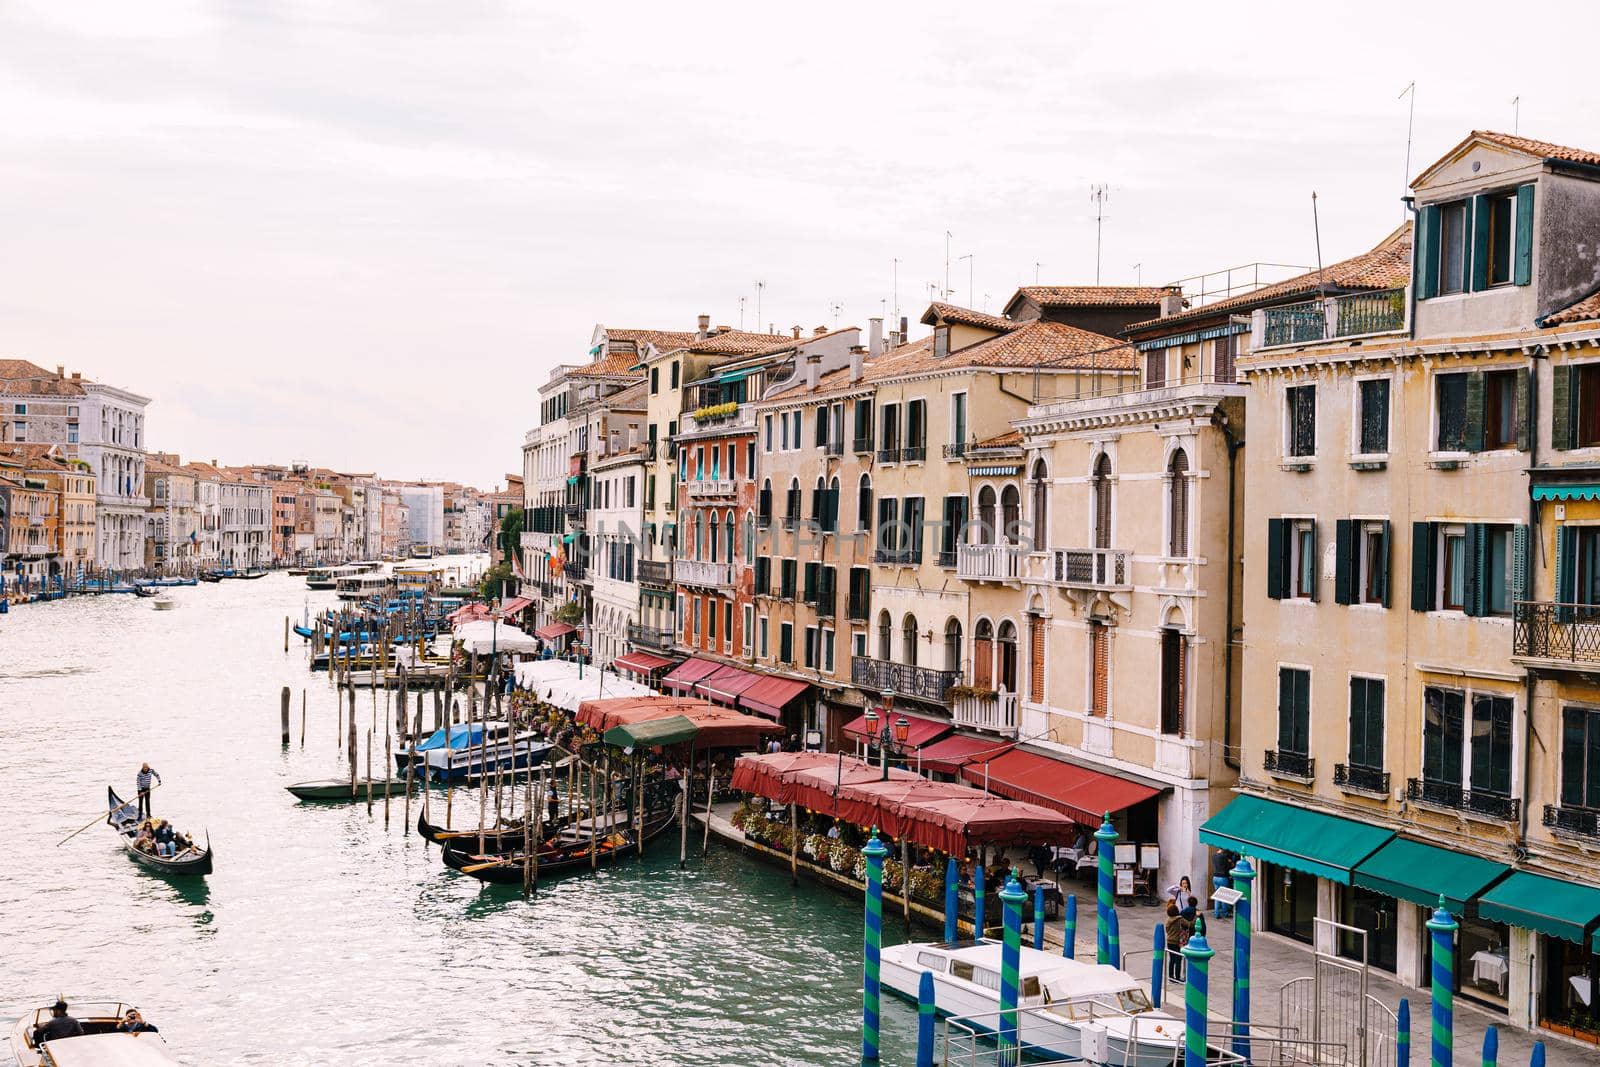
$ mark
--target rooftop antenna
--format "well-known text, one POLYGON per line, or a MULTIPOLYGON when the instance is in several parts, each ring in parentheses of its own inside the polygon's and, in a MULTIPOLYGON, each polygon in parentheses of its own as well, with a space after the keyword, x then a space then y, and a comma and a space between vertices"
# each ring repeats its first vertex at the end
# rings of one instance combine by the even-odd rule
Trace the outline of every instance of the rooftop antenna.
POLYGON ((1514 116, 1513 131, 1514 135, 1519 135, 1520 119, 1520 94, 1511 101, 1514 111, 1514 116))
POLYGON ((1132 265, 1136 272, 1136 285, 1142 286, 1142 262, 1132 265))
POLYGON ((757 307, 756 311, 757 325, 759 331, 759 324, 762 318, 762 299, 765 285, 764 281, 758 280, 755 282, 756 288, 756 297, 757 307))
POLYGON ((745 330, 745 313, 746 297, 742 295, 739 298, 739 328, 741 332, 745 330))
POLYGON ((1312 190, 1311 197, 1313 212, 1314 234, 1316 248, 1317 268, 1319 279, 1319 290, 1325 281, 1322 277, 1323 268, 1320 244, 1320 228, 1318 214, 1317 193, 1312 190))
POLYGON ((1040 269, 1042 267, 1042 263, 1036 261, 1034 265, 1035 267, 1035 285, 1039 285, 1040 269))
POLYGON ((897 256, 892 260, 893 268, 893 306, 894 320, 897 321, 900 315, 900 307, 898 299, 898 265, 900 261, 897 256))
POLYGON ((1104 219, 1103 210, 1104 202, 1108 199, 1109 187, 1104 184, 1091 185, 1091 199, 1096 205, 1097 238, 1096 243, 1096 269, 1095 282, 1098 287, 1101 281, 1101 254, 1103 223, 1104 219))
POLYGON ((971 252, 958 258, 958 263, 961 259, 968 261, 969 269, 969 286, 967 299, 970 305, 975 295, 974 280, 973 281, 975 257, 971 252))
POLYGON ((836 300, 830 303, 829 307, 832 314, 835 328, 837 328, 842 311, 842 302, 836 300))
MULTIPOLYGON (((1412 145, 1414 121, 1415 87, 1417 83, 1413 80, 1402 91, 1396 99, 1409 97, 1408 122, 1404 172, 1403 177, 1403 196, 1409 191, 1412 145)), ((1403 217, 1407 209, 1403 205, 1402 210, 1403 217)))
POLYGON ((946 242, 944 282, 941 299, 948 301, 950 290, 949 282, 950 264, 950 242, 953 235, 948 229, 945 233, 946 242))
POLYGON ((989 293, 985 293, 983 297, 983 306, 982 310, 986 313, 988 313, 988 307, 991 296, 989 293))

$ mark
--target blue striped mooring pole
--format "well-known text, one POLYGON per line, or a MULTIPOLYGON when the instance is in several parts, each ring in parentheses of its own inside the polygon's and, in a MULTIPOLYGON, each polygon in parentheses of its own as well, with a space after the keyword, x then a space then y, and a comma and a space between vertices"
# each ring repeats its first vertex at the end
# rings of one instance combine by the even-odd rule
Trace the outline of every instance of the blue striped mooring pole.
POLYGON ((1396 1067, 1411 1067, 1411 1012, 1408 998, 1401 998, 1398 1005, 1397 1022, 1396 1067))
POLYGON ((1120 919, 1114 906, 1109 913, 1107 940, 1112 965, 1120 969, 1122 960, 1120 949, 1120 919))
POLYGON ((980 940, 983 936, 985 915, 985 873, 981 860, 974 865, 973 885, 974 889, 974 937, 980 940))
POLYGON ((1033 949, 1038 950, 1044 950, 1044 888, 1042 884, 1036 884, 1034 888, 1033 901, 1033 949))
POLYGON ((872 1062, 878 1061, 880 1053, 880 1011, 881 1005, 880 958, 882 931, 882 876, 884 859, 889 850, 879 841, 875 827, 871 838, 862 851, 867 861, 867 874, 864 937, 864 993, 862 1027, 862 1060, 872 1062))
POLYGON ((1185 992, 1185 1067, 1206 1067, 1207 1057, 1208 980, 1209 962, 1214 954, 1205 937, 1205 922, 1203 915, 1197 917, 1195 932, 1181 951, 1186 961, 1187 981, 1185 992))
POLYGON ((1234 906, 1234 960, 1232 1017, 1234 1021, 1233 1032, 1233 1050, 1236 1055, 1249 1058, 1250 1006, 1250 978, 1252 947, 1252 891, 1255 872, 1247 860, 1242 856, 1230 873, 1234 888, 1241 894, 1234 906))
POLYGON ((1000 990, 1000 1022, 999 1045, 1002 1052, 1001 1063, 1019 1063, 1015 1053, 1019 1046, 1019 1017, 1018 1013, 1020 978, 1021 907, 1026 898, 1014 870, 998 894, 1002 904, 1004 928, 1001 961, 1000 990))
POLYGON ((1064 939, 1063 956, 1067 959, 1075 959, 1075 944, 1077 928, 1077 899, 1076 894, 1069 894, 1066 898, 1064 905, 1064 939))
POLYGON ((933 1067, 934 1059, 935 1018, 936 1014, 934 977, 932 971, 924 970, 919 978, 918 1001, 918 1017, 916 1067, 933 1067))
POLYGON ((1482 1055, 1482 1067, 1496 1067, 1498 1056, 1498 1034, 1496 1026, 1490 1025, 1485 1032, 1482 1055))
POLYGON ((1109 812, 1105 812, 1102 826, 1093 834, 1097 842, 1098 863, 1097 910, 1097 964, 1107 964, 1112 963, 1109 942, 1109 917, 1114 904, 1114 845, 1119 836, 1109 821, 1109 812))
POLYGON ((1442 894, 1439 906, 1426 924, 1432 938, 1432 950, 1431 1067, 1452 1067, 1453 1053, 1453 1011, 1454 937, 1459 925, 1446 909, 1442 894))
POLYGON ((958 871, 956 858, 952 855, 947 862, 945 888, 944 940, 948 943, 958 939, 958 871))
POLYGON ((1155 925, 1153 940, 1153 952, 1151 978, 1151 1001, 1157 1010, 1161 1009, 1163 997, 1163 987, 1166 959, 1166 940, 1164 923, 1158 921, 1155 925))

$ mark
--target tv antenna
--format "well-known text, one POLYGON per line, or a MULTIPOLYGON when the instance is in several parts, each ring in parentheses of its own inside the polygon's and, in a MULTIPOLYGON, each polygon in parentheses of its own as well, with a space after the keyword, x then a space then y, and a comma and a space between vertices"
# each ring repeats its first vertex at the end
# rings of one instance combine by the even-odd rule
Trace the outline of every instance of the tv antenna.
POLYGON ((945 261, 944 282, 941 299, 948 301, 950 291, 949 284, 950 262, 950 242, 953 235, 950 231, 945 230, 945 261))
POLYGON ((739 306, 739 328, 742 332, 745 327, 745 307, 747 298, 742 295, 738 298, 739 306))
POLYGON ((1311 199, 1313 211, 1314 235, 1316 249, 1317 265, 1319 280, 1318 285, 1320 290, 1324 281, 1322 277, 1323 267, 1320 243, 1320 230, 1317 200, 1317 193, 1313 190, 1311 194, 1311 199))
POLYGON ((967 260, 969 268, 969 287, 967 291, 967 300, 970 307, 975 300, 974 275, 975 256, 971 253, 958 257, 958 262, 961 260, 967 260))
POLYGON ((1514 114, 1513 131, 1514 135, 1519 135, 1520 121, 1520 94, 1512 99, 1512 103, 1514 114))
MULTIPOLYGON (((1404 171, 1403 178, 1403 197, 1409 189, 1411 162, 1410 164, 1414 124, 1414 109, 1416 84, 1413 79, 1398 95, 1397 99, 1409 97, 1408 121, 1404 171)), ((1403 205, 1402 214, 1404 215, 1406 210, 1403 205)))
POLYGON ((1040 273, 1040 269, 1042 266, 1042 262, 1036 261, 1034 265, 1035 269, 1035 279, 1034 281, 1035 285, 1039 285, 1040 273))
POLYGON ((1133 268, 1136 272, 1136 285, 1142 286, 1142 262, 1133 265, 1133 268))
POLYGON ((756 290, 756 300, 757 306, 756 310, 757 328, 759 331, 759 325, 762 320, 762 299, 765 285, 764 281, 758 280, 755 282, 756 290))
POLYGON ((1097 228, 1096 249, 1096 267, 1095 284, 1099 285, 1101 281, 1101 259, 1102 239, 1104 215, 1103 210, 1104 204, 1109 196, 1109 187, 1104 184, 1096 184, 1091 186, 1091 201, 1096 205, 1096 224, 1097 228))

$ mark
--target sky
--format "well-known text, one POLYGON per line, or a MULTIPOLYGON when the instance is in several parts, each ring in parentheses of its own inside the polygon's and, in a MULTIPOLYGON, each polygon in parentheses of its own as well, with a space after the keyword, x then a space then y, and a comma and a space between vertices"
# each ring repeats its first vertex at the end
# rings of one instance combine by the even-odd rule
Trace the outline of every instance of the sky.
POLYGON ((561 5, 480 0, 349 2, 4 0, 0 27, 0 355, 68 369, 151 396, 146 425, 152 447, 230 463, 291 461, 492 486, 520 467, 520 441, 538 417, 537 387, 558 363, 583 361, 594 325, 692 330, 698 314, 745 329, 856 325, 897 308, 915 324, 931 294, 997 312, 1020 283, 1104 283, 1164 283, 1254 262, 1310 266, 1333 261, 1369 248, 1402 221, 1413 83, 1412 177, 1478 127, 1600 150, 1600 82, 1591 76, 1594 3, 1352 3, 1299 7, 1278 3, 733 3, 561 5), (1091 188, 1107 188, 1099 227, 1091 188))

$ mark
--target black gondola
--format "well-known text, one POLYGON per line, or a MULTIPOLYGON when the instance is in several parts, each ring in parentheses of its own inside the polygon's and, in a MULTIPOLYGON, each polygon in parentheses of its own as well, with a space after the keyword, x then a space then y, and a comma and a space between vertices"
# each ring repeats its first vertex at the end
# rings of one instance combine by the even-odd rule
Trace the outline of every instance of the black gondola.
MULTIPOLYGON (((458 849, 453 842, 445 842, 443 849, 445 863, 453 869, 485 882, 521 885, 524 878, 524 855, 514 852, 495 855, 477 854, 469 850, 475 845, 475 837, 462 843, 468 847, 458 849)), ((538 875, 540 879, 591 869, 590 843, 586 841, 539 850, 538 875)), ((594 867, 605 866, 639 851, 635 826, 618 827, 608 838, 614 839, 612 844, 600 843, 592 859, 594 867)), ((643 841, 647 845, 677 824, 677 810, 676 806, 646 812, 643 841)))
MULTIPOLYGON (((416 825, 417 833, 429 841, 443 845, 477 848, 478 838, 476 831, 446 829, 428 822, 424 813, 419 813, 416 825)), ((521 826, 485 830, 483 853, 497 854, 522 849, 525 839, 525 832, 521 826)), ((559 827, 547 824, 545 828, 547 834, 559 827)))
POLYGON ((176 857, 161 857, 136 848, 133 843, 138 834, 139 819, 137 802, 122 800, 112 787, 108 787, 108 810, 107 823, 117 832, 128 855, 137 862, 153 870, 169 875, 202 876, 213 872, 213 853, 208 841, 203 850, 195 847, 176 857))

